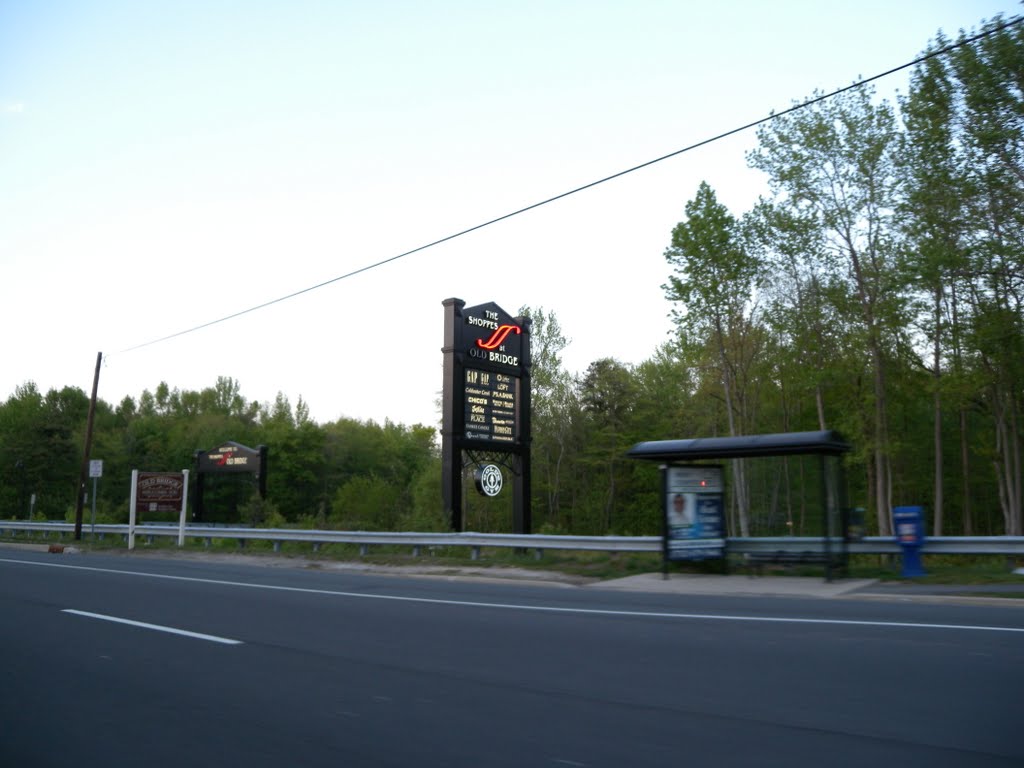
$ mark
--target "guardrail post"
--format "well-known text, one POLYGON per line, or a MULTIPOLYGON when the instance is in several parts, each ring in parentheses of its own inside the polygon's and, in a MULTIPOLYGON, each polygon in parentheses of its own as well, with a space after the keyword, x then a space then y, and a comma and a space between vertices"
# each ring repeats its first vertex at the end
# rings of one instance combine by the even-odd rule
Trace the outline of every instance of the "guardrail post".
POLYGON ((276 539, 273 543, 273 550, 275 553, 280 552, 281 546, 281 541, 276 539))
POLYGON ((474 545, 471 549, 471 560, 475 561, 479 560, 480 554, 480 547, 474 545))
POLYGON ((368 545, 364 544, 360 544, 359 551, 360 556, 364 556, 367 555, 368 551, 368 545))
POLYGON ((151 534, 146 536, 146 541, 147 545, 152 545, 153 543, 154 538, 151 534))
POLYGON ((412 556, 416 558, 420 557, 421 553, 421 547, 417 545, 416 544, 413 548, 412 552, 412 556))
POLYGON ((203 539, 204 543, 204 547, 209 549, 212 545, 212 538, 210 537, 206 537, 203 539))
POLYGON ((237 540, 239 549, 245 549, 246 544, 246 540, 241 538, 237 540))
POLYGON ((313 542, 312 549, 314 553, 318 553, 320 551, 321 543, 319 542, 313 542))
POLYGON ((539 548, 535 548, 534 553, 534 560, 538 561, 542 560, 543 556, 543 550, 539 548))

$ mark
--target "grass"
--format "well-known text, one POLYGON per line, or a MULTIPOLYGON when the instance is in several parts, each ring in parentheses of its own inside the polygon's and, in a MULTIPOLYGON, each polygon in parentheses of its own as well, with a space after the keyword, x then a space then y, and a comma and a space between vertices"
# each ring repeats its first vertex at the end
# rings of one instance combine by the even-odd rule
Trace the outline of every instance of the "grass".
MULTIPOLYGON (((247 540, 242 547, 235 539, 214 539, 207 545, 202 539, 186 538, 185 550, 189 552, 234 553, 261 556, 301 557, 312 562, 348 561, 387 566, 435 566, 453 568, 518 568, 544 572, 555 572, 587 578, 608 579, 661 570, 661 556, 656 553, 620 553, 556 550, 545 550, 538 560, 534 550, 523 552, 511 548, 481 547, 479 559, 473 560, 470 547, 421 547, 419 556, 414 556, 410 546, 371 545, 364 556, 356 544, 322 544, 315 552, 311 544, 302 542, 282 542, 277 552, 270 541, 247 540)), ((58 543, 75 546, 86 551, 123 551, 127 547, 122 535, 108 535, 101 539, 83 531, 83 538, 77 542, 67 535, 4 537, 4 541, 41 544, 58 543)), ((178 552, 176 537, 158 536, 149 541, 145 535, 137 535, 135 544, 136 550, 178 552)))
MULTIPOLYGON (((922 557, 922 563, 925 574, 911 579, 901 576, 902 562, 900 555, 850 555, 848 579, 875 579, 883 582, 934 585, 974 585, 1020 583, 1024 590, 1024 576, 1012 573, 1013 569, 1021 566, 1012 562, 1005 556, 931 555, 922 557)), ((765 565, 762 570, 763 575, 779 575, 823 578, 824 565, 765 565)), ((733 573, 747 573, 737 558, 733 573)), ((1000 592, 1001 597, 1010 593, 1000 592)))
MULTIPOLYGON (((516 568, 603 580, 661 571, 662 567, 661 553, 616 553, 600 551, 544 550, 539 560, 534 550, 523 551, 507 548, 481 547, 479 559, 473 560, 469 547, 422 547, 420 556, 414 556, 410 546, 372 545, 364 556, 357 544, 322 544, 315 553, 311 544, 302 542, 283 542, 277 552, 270 541, 248 540, 242 547, 235 539, 213 539, 208 546, 202 539, 187 538, 185 549, 190 552, 236 553, 257 556, 279 556, 305 559, 311 562, 352 562, 388 566, 432 566, 455 569, 516 568)), ((1024 577, 1011 572, 1016 565, 1005 556, 931 556, 921 558, 927 575, 912 579, 914 583, 937 585, 971 585, 1024 583, 1024 577)), ((849 578, 874 579, 890 582, 907 581, 900 576, 901 561, 898 555, 855 555, 850 557, 849 578)), ((90 551, 122 551, 127 547, 121 535, 94 538, 84 529, 82 541, 75 541, 69 536, 6 536, 3 541, 41 544, 62 543, 90 551)), ((136 537, 136 548, 145 551, 178 552, 176 537, 154 537, 150 543, 144 534, 136 537)), ((824 572, 823 565, 781 567, 765 566, 763 573, 821 578, 824 572)), ((722 561, 710 561, 705 563, 671 563, 668 570, 674 573, 723 573, 722 561)), ((731 573, 746 573, 737 560, 731 567, 731 573)), ((1021 593, 998 592, 1000 596, 1024 596, 1024 585, 1021 593)))
MULTIPOLYGON (((1011 558, 1002 555, 978 556, 925 555, 921 558, 925 575, 911 579, 915 583, 937 585, 1017 583, 1024 584, 1024 577, 1011 571, 1021 564, 1011 562, 1011 558)), ((908 581, 900 575, 901 563, 899 556, 860 555, 850 557, 850 577, 855 578, 872 578, 884 581, 908 581)))

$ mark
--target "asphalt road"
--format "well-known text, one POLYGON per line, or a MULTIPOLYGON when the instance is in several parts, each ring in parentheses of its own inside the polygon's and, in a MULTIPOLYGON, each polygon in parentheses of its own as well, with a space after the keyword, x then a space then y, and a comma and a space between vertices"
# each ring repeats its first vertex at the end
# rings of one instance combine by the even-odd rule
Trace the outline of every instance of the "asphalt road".
POLYGON ((890 602, 874 600, 719 597, 337 573, 136 557, 60 556, 0 549, 0 766, 245 766, 753 766, 1024 766, 1021 692, 1024 688, 1024 607, 890 602))

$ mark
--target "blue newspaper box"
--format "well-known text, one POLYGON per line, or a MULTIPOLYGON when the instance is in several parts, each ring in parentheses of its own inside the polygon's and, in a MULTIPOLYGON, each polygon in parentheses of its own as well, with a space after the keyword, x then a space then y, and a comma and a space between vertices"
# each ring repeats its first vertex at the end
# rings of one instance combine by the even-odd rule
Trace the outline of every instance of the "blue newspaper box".
POLYGON ((924 527, 924 515, 922 506, 902 506, 893 508, 893 519, 896 538, 901 547, 903 555, 901 576, 911 578, 925 575, 921 559, 921 549, 925 540, 924 527))

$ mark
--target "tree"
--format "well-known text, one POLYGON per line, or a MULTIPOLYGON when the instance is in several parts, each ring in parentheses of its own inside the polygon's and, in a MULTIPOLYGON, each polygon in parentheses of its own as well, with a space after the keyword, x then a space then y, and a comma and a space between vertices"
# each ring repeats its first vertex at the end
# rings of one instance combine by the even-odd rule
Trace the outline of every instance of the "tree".
POLYGON ((768 174, 776 205, 789 209, 793 216, 814 222, 822 234, 830 258, 843 267, 860 324, 861 337, 848 340, 863 351, 872 382, 869 439, 873 456, 869 470, 880 535, 891 534, 891 450, 887 418, 886 368, 890 350, 897 346, 893 337, 904 327, 905 295, 896 262, 896 233, 893 220, 898 186, 894 163, 897 132, 893 111, 887 103, 873 104, 873 91, 865 86, 779 117, 758 129, 759 146, 747 156, 751 166, 768 174))
POLYGON ((699 436, 703 429, 696 416, 700 408, 696 401, 698 378, 693 367, 687 364, 680 344, 673 340, 664 343, 656 349, 651 357, 637 365, 634 373, 636 400, 632 415, 641 440, 666 439, 699 436))
POLYGON ((562 526, 561 513, 563 484, 566 463, 575 452, 573 441, 573 416, 580 411, 571 376, 562 365, 561 354, 569 343, 554 312, 547 312, 542 308, 533 309, 524 305, 518 314, 532 319, 531 342, 531 424, 532 428, 531 445, 533 495, 542 502, 537 506, 546 520, 539 526, 557 529, 562 526))
POLYGON ((33 381, 16 388, 15 392, 0 408, 0 502, 14 515, 28 517, 32 495, 36 496, 38 512, 52 519, 64 517, 68 507, 74 503, 74 490, 81 463, 81 436, 89 399, 79 388, 51 389, 43 396, 33 381))
MULTIPOLYGON (((927 59, 915 71, 908 96, 902 102, 906 130, 901 167, 909 183, 901 214, 907 239, 907 272, 919 296, 920 327, 930 347, 928 368, 932 376, 935 459, 935 533, 942 531, 944 508, 942 432, 942 397, 954 401, 958 414, 962 494, 961 513, 964 533, 973 533, 971 446, 970 424, 986 413, 992 425, 984 427, 1006 533, 1022 530, 1021 496, 1022 400, 1024 338, 1021 303, 1024 292, 1024 102, 1020 78, 1024 60, 1024 31, 1018 23, 1007 27, 998 19, 983 26, 983 37, 967 45, 964 32, 952 53, 927 59)), ((931 50, 948 47, 948 41, 939 35, 931 50)))
MULTIPOLYGON (((723 393, 729 434, 733 436, 745 433, 752 416, 753 401, 749 390, 751 366, 757 358, 761 339, 756 316, 757 290, 761 280, 761 264, 752 250, 746 246, 740 224, 718 200, 710 186, 702 181, 694 198, 684 206, 686 219, 673 229, 670 246, 664 256, 674 270, 664 288, 669 300, 677 303, 672 313, 684 345, 695 351, 707 344, 723 393)), ((733 460, 734 493, 737 504, 741 536, 748 536, 750 507, 743 459, 733 460)))
MULTIPOLYGON (((587 416, 593 438, 586 442, 586 454, 591 458, 591 465, 603 467, 604 478, 601 505, 601 517, 599 524, 602 530, 607 531, 612 527, 612 513, 616 504, 617 472, 626 447, 622 437, 628 414, 633 405, 634 387, 630 370, 616 359, 603 358, 591 363, 578 385, 580 401, 587 416)), ((594 489, 599 487, 595 482, 594 489)))
POLYGON ((826 414, 826 391, 835 377, 835 370, 841 358, 841 340, 844 334, 843 323, 833 298, 844 291, 832 271, 821 230, 816 219, 793 209, 762 200, 746 218, 750 246, 758 250, 766 275, 763 286, 767 303, 763 317, 773 339, 772 374, 780 389, 781 405, 781 427, 785 432, 806 421, 796 411, 805 395, 813 400, 815 421, 819 430, 829 429, 830 422, 826 414))
POLYGON ((1024 450, 1024 87, 1020 78, 1024 67, 1024 29, 1020 23, 1004 27, 999 17, 983 27, 989 34, 973 45, 962 46, 952 54, 951 67, 961 85, 963 98, 960 114, 961 138, 977 192, 969 206, 976 225, 973 241, 977 279, 971 284, 972 326, 970 337, 986 382, 984 399, 994 421, 995 439, 993 458, 1006 534, 1019 536, 1024 530, 1024 482, 1022 478, 1022 454, 1024 450))
MULTIPOLYGON (((924 62, 913 74, 909 93, 901 102, 905 129, 899 163, 909 183, 900 210, 907 242, 907 280, 922 293, 919 312, 922 327, 930 346, 933 408, 933 535, 942 536, 944 520, 943 403, 944 375, 951 363, 956 375, 962 375, 962 358, 957 341, 963 333, 957 325, 957 279, 965 270, 967 262, 966 239, 968 228, 963 203, 970 195, 955 138, 956 89, 943 59, 935 57, 924 62)), ((961 403, 961 442, 966 441, 965 420, 961 403)), ((946 47, 946 41, 940 36, 935 46, 946 47)), ((962 469, 965 479, 970 471, 965 461, 962 469)), ((969 492, 963 501, 969 510, 969 492)), ((964 523, 969 530, 969 514, 964 523)))
POLYGON ((327 501, 321 481, 324 474, 324 432, 303 416, 302 401, 293 409, 288 398, 279 391, 273 405, 262 406, 258 434, 260 443, 268 446, 267 493, 288 520, 294 521, 303 515, 314 516, 327 501))

